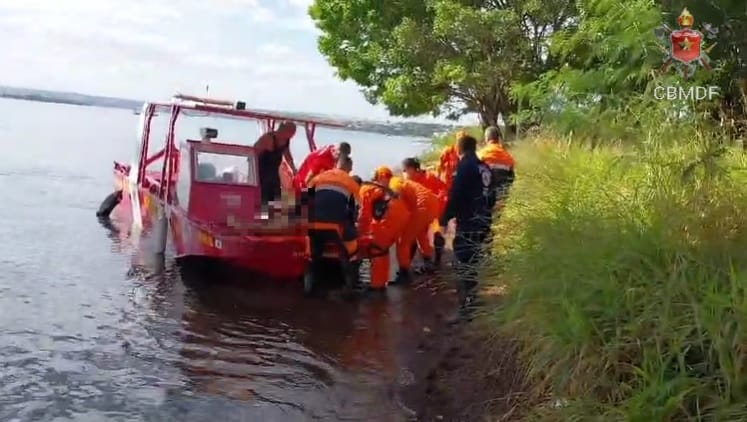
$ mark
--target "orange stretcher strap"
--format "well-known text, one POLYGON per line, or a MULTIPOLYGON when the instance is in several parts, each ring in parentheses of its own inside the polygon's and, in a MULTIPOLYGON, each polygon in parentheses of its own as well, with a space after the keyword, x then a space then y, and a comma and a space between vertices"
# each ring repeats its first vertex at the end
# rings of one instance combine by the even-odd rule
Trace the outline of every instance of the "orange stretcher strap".
POLYGON ((341 235, 342 235, 343 231, 342 225, 338 223, 320 222, 309 222, 307 228, 310 230, 330 231, 334 231, 341 235))

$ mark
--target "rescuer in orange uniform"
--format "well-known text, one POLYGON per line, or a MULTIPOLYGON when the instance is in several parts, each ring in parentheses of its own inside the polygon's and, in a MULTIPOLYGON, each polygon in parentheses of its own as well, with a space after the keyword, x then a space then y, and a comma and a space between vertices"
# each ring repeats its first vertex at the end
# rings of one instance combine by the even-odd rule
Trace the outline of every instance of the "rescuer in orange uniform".
POLYGON ((342 229, 342 239, 348 252, 352 256, 357 250, 358 233, 356 226, 358 211, 358 205, 360 201, 360 186, 353 177, 349 174, 352 169, 352 159, 346 156, 339 158, 336 169, 324 171, 311 179, 308 186, 312 191, 313 204, 309 217, 311 227, 327 224, 339 224, 342 229))
POLYGON ((371 273, 370 288, 374 290, 383 290, 389 280, 390 267, 389 248, 399 240, 410 219, 410 212, 404 202, 386 185, 379 184, 375 182, 363 182, 360 190, 361 206, 358 222, 358 229, 361 236, 370 238, 368 255, 371 256, 371 273))
MULTIPOLYGON (((438 217, 444 212, 448 197, 448 189, 446 183, 430 172, 422 170, 420 161, 416 158, 412 157, 404 160, 402 165, 407 179, 416 182, 429 189, 439 199, 439 204, 438 217)), ((431 225, 434 233, 433 244, 435 249, 434 264, 439 267, 441 261, 445 240, 440 230, 440 226, 437 217, 431 225)))
POLYGON ((484 134, 486 145, 477 152, 478 158, 490 167, 493 177, 493 182, 495 187, 497 204, 502 205, 515 178, 515 173, 514 171, 515 163, 514 159, 510 153, 504 149, 501 140, 501 133, 499 127, 491 126, 486 129, 484 134))
MULTIPOLYGON (((447 187, 447 191, 450 190, 456 169, 459 162, 459 157, 455 142, 442 150, 439 160, 439 164, 437 170, 438 177, 446 183, 447 187)), ((466 134, 463 130, 456 133, 456 139, 458 139, 466 134)))
POLYGON ((397 244, 397 251, 399 267, 396 283, 407 283, 411 281, 411 274, 410 270, 413 256, 411 248, 416 242, 419 247, 427 270, 433 270, 433 248, 428 239, 428 229, 433 221, 439 214, 439 205, 438 198, 425 187, 416 182, 392 176, 391 170, 387 168, 379 168, 376 173, 376 181, 381 184, 388 183, 391 190, 398 195, 407 207, 411 217, 397 244))

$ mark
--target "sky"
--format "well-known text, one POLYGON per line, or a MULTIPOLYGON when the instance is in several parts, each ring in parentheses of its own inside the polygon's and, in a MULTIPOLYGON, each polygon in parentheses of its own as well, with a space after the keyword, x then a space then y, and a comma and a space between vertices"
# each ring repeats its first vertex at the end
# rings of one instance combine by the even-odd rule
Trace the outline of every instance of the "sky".
MULTIPOLYGON (((178 92, 202 95, 209 84, 210 96, 245 101, 251 107, 290 111, 311 112, 379 120, 392 119, 383 107, 370 106, 353 82, 341 82, 316 47, 318 31, 306 12, 312 0, 0 0, 0 29, 3 59, 0 68, 0 84, 5 85, 77 92, 142 100, 163 100, 178 92)), ((414 120, 435 121, 425 116, 414 120)))

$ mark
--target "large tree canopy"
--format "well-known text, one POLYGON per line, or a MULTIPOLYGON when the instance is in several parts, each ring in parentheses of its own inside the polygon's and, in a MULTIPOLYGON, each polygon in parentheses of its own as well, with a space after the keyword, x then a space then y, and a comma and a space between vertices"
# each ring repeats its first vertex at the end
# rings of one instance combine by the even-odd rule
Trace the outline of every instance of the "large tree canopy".
POLYGON ((719 85, 724 95, 710 104, 698 104, 699 108, 709 108, 713 117, 720 122, 744 120, 747 115, 747 3, 743 0, 710 0, 706 2, 686 2, 679 0, 315 0, 309 11, 321 32, 319 47, 342 79, 350 79, 359 84, 370 102, 384 104, 392 114, 403 116, 449 113, 453 118, 469 112, 478 113, 484 125, 495 124, 500 115, 510 124, 515 118, 533 123, 561 123, 565 130, 599 127, 599 121, 616 123, 620 128, 636 125, 633 109, 646 110, 653 85, 683 83, 675 74, 661 74, 662 51, 653 32, 664 23, 676 28, 676 18, 686 5, 695 17, 697 29, 707 22, 718 28, 717 45, 710 55, 714 67, 712 72, 699 72, 697 78, 686 81, 719 85))
POLYGON ((531 81, 543 71, 549 61, 544 43, 551 32, 560 28, 569 18, 574 5, 573 0, 494 0, 490 1, 446 0, 316 0, 311 7, 310 14, 322 32, 319 42, 320 50, 337 70, 341 79, 351 79, 363 87, 366 97, 373 103, 383 103, 392 114, 404 116, 447 113, 454 118, 469 112, 478 113, 484 125, 495 124, 501 114, 506 119, 516 110, 516 102, 511 96, 511 85, 518 81, 531 81))
MULTIPOLYGON (((639 124, 639 115, 652 107, 662 107, 652 93, 655 86, 719 85, 723 96, 716 101, 685 105, 689 109, 709 110, 716 121, 745 119, 745 80, 747 44, 747 4, 742 0, 714 0, 706 2, 689 2, 666 0, 629 0, 625 2, 614 0, 576 0, 578 15, 572 24, 555 33, 550 40, 551 50, 559 62, 535 81, 519 85, 514 92, 531 104, 532 119, 559 124, 566 131, 590 130, 597 135, 614 138, 639 124), (695 29, 701 29, 705 23, 719 29, 715 40, 706 40, 707 43, 717 43, 710 53, 712 71, 700 70, 687 81, 673 72, 662 72, 662 65, 665 54, 661 49, 669 47, 656 42, 655 31, 664 24, 677 30, 676 19, 685 7, 695 16, 695 29)), ((682 111, 683 104, 672 104, 665 105, 682 111)))

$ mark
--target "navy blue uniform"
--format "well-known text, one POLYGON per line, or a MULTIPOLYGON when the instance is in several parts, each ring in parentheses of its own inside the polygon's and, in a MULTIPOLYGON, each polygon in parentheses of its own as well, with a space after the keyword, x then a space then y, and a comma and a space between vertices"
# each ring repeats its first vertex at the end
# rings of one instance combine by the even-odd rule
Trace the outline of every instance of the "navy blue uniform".
POLYGON ((309 216, 309 220, 315 222, 334 223, 338 223, 342 224, 343 230, 343 241, 352 241, 358 239, 358 234, 356 226, 358 208, 352 195, 347 195, 337 190, 329 189, 310 189, 313 200, 313 207, 309 216))
POLYGON ((465 153, 458 164, 445 211, 440 222, 444 227, 452 218, 456 218, 456 233, 454 241, 454 251, 458 266, 459 278, 459 290, 462 303, 474 294, 474 290, 477 284, 477 269, 486 239, 489 235, 492 222, 492 211, 496 203, 494 180, 491 170, 485 163, 480 160, 474 152, 465 153))

